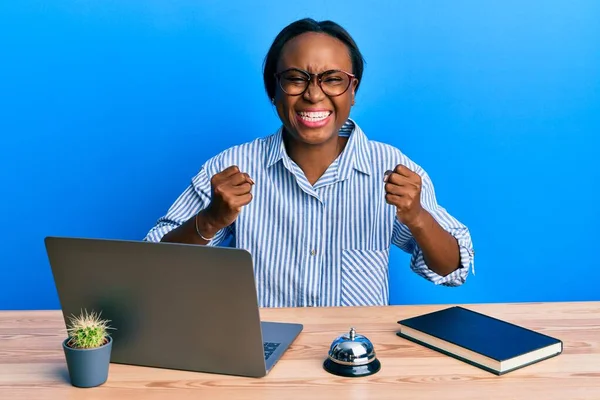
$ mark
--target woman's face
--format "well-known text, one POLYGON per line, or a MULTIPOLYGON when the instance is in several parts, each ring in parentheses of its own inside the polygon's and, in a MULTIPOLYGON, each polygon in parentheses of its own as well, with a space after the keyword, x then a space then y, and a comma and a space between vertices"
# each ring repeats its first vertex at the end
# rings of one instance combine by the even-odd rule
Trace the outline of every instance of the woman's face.
MULTIPOLYGON (((278 114, 287 132, 295 140, 306 144, 319 145, 333 140, 337 140, 338 132, 349 117, 351 107, 354 101, 355 89, 358 81, 352 78, 350 86, 343 94, 334 97, 326 95, 313 77, 306 90, 303 94, 294 96, 286 94, 278 84, 276 88, 275 102, 278 114)), ((277 72, 295 68, 316 74, 331 70, 341 70, 352 73, 352 64, 348 49, 345 44, 337 39, 325 34, 310 32, 300 35, 287 42, 283 48, 277 67, 277 72)))

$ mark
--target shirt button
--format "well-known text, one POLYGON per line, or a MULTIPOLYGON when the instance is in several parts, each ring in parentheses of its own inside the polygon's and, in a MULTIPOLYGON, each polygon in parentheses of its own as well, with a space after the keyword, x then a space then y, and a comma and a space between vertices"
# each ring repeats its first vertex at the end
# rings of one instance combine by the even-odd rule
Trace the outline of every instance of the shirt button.
POLYGON ((311 250, 310 254, 313 256, 317 255, 316 254, 316 250, 312 249, 314 250, 311 250))

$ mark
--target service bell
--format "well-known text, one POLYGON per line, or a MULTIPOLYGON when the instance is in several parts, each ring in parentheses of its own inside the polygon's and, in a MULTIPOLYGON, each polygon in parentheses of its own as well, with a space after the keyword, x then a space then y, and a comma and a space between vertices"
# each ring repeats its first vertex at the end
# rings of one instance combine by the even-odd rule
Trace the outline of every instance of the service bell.
POLYGON ((331 345, 328 356, 323 365, 325 370, 333 374, 346 377, 359 377, 371 375, 379 371, 381 366, 380 362, 376 357, 375 351, 371 342, 364 335, 357 335, 355 329, 351 328, 349 332, 336 338, 331 345))

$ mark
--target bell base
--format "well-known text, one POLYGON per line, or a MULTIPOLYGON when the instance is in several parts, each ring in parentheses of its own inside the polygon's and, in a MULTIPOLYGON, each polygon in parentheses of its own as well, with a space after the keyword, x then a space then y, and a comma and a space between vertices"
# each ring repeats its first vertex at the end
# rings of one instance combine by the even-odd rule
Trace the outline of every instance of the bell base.
POLYGON ((346 377, 359 377, 368 376, 376 373, 381 369, 381 364, 378 359, 374 359, 373 361, 368 364, 357 366, 353 366, 341 365, 336 363, 329 358, 324 361, 323 366, 326 371, 335 375, 346 377))

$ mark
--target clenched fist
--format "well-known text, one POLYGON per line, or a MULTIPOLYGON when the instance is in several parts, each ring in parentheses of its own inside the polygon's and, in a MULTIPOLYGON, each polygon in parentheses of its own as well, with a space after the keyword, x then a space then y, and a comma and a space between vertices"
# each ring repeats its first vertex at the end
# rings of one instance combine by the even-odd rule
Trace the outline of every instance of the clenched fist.
POLYGON ((251 190, 254 182, 247 173, 242 173, 237 166, 231 166, 219 173, 214 175, 211 179, 212 200, 206 210, 205 216, 210 220, 212 226, 219 230, 232 224, 236 219, 243 207, 251 202, 252 198, 251 190))
POLYGON ((387 171, 384 178, 386 197, 386 203, 396 206, 396 213, 399 220, 410 228, 410 227, 419 225, 419 223, 424 211, 421 205, 420 199, 421 195, 421 176, 412 171, 404 165, 398 164, 393 171, 387 171))

